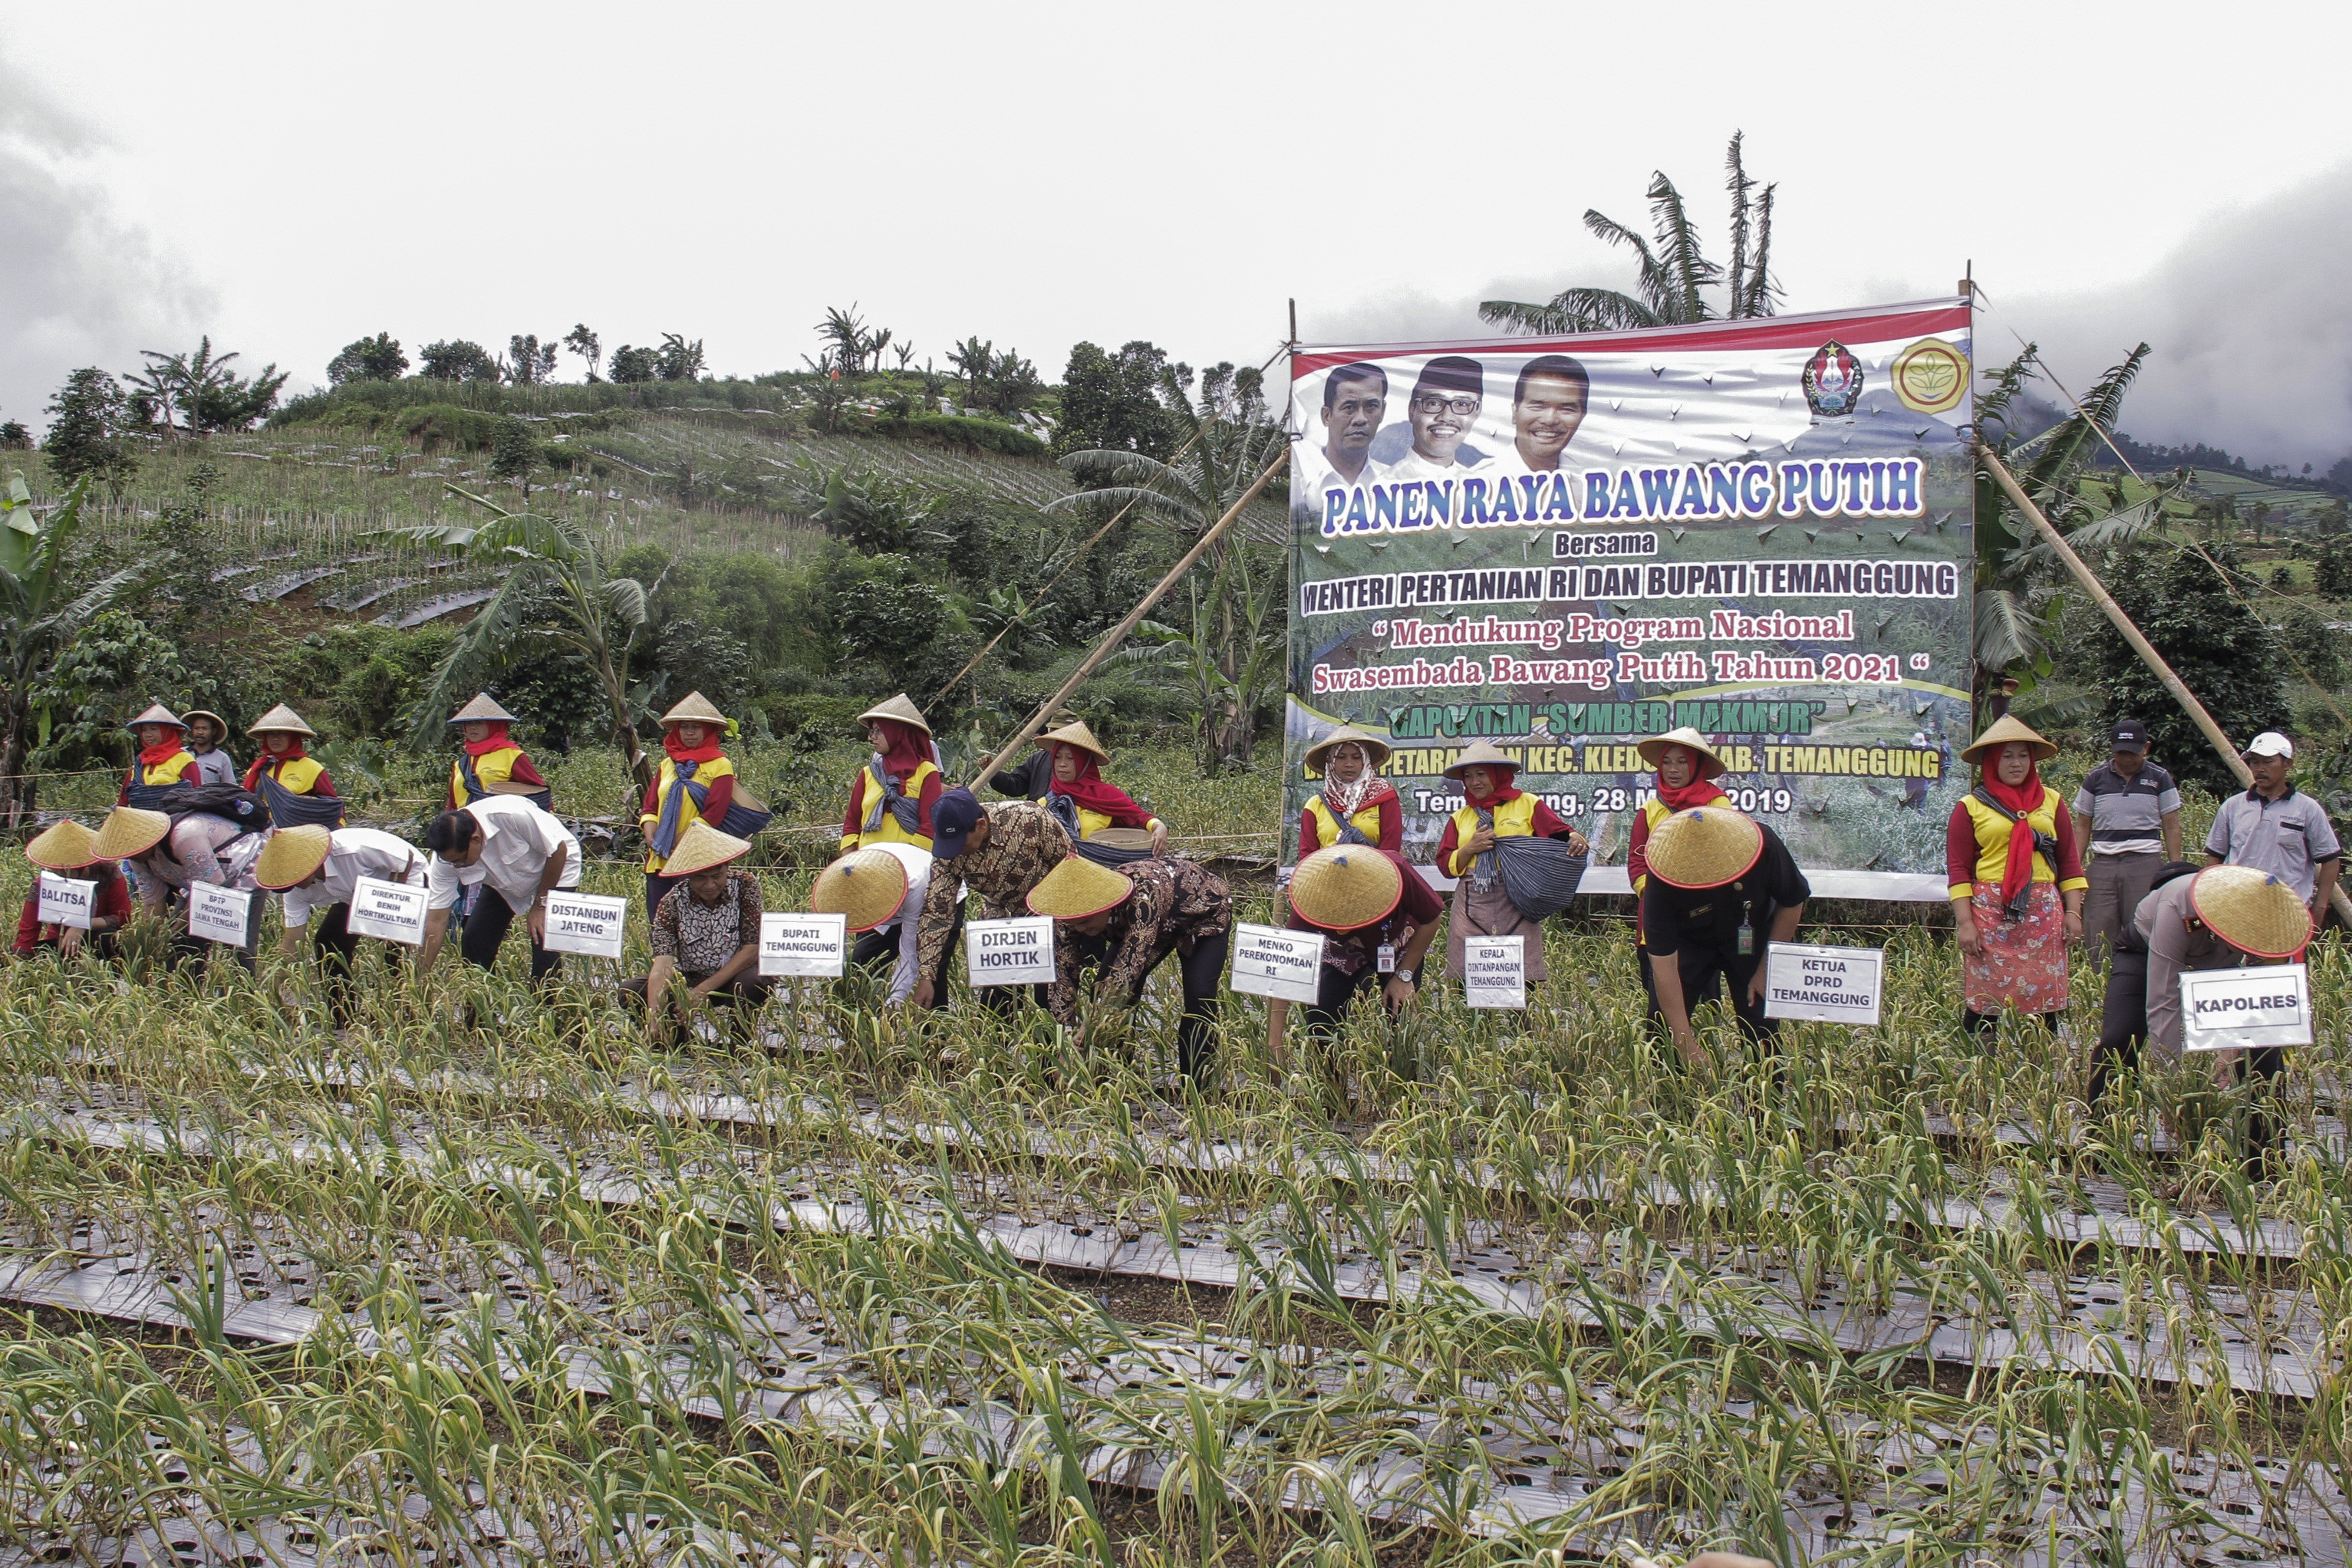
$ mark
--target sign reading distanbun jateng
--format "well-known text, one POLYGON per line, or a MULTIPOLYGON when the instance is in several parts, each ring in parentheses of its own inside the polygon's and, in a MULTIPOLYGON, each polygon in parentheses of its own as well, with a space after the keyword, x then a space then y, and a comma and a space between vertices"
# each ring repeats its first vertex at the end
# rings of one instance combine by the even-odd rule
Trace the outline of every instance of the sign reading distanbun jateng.
POLYGON ((1461 793, 1442 773, 1473 740, 1495 743, 1522 763, 1517 783, 1585 830, 1599 852, 1588 889, 1620 888, 1631 825, 1654 786, 1634 742, 1680 726, 1702 731, 1725 758, 1729 801, 1776 826, 1822 894, 1942 900, 1945 819, 1968 786, 1957 753, 1968 742, 1972 584, 1971 331, 1964 300, 1566 338, 1302 349, 1294 359, 1293 576, 1287 740, 1290 818, 1321 783, 1303 776, 1303 752, 1342 722, 1389 737, 1395 751, 1384 771, 1402 797, 1407 856, 1428 861, 1461 793))

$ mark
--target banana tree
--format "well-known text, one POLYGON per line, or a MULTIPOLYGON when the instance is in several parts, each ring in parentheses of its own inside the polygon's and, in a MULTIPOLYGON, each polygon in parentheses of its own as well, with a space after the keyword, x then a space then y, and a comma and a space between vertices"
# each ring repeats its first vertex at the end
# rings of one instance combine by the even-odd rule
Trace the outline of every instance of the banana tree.
POLYGON ((495 514, 483 525, 432 524, 386 531, 389 535, 439 546, 481 563, 509 568, 493 597, 485 603, 457 637, 408 719, 413 741, 421 746, 436 742, 448 713, 463 703, 475 671, 508 648, 521 633, 526 606, 553 605, 559 616, 552 640, 586 661, 609 702, 613 738, 640 789, 652 782, 653 765, 638 743, 628 668, 637 637, 646 623, 650 589, 635 578, 608 576, 597 543, 576 522, 509 511, 490 500, 451 485, 449 489, 495 514))
POLYGON ((0 498, 0 821, 14 828, 35 807, 35 781, 26 775, 29 749, 44 739, 48 716, 36 695, 37 680, 110 605, 142 575, 143 563, 128 566, 85 586, 77 586, 68 561, 68 547, 79 524, 89 481, 84 478, 46 519, 36 516, 30 493, 21 476, 10 475, 5 498, 0 498))

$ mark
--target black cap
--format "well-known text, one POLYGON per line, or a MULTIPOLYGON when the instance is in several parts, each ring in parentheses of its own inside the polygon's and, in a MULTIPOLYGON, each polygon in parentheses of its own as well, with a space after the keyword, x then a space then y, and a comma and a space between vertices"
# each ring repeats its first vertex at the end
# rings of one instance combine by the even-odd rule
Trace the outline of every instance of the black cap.
POLYGON ((933 853, 937 858, 954 859, 963 853, 969 834, 984 815, 980 803, 968 788, 957 787, 944 792, 934 804, 932 819, 934 830, 933 853))
POLYGON ((2137 720, 2126 719, 2117 722, 2113 731, 2111 750, 2129 752, 2144 752, 2148 749, 2150 741, 2148 729, 2145 723, 2137 720))

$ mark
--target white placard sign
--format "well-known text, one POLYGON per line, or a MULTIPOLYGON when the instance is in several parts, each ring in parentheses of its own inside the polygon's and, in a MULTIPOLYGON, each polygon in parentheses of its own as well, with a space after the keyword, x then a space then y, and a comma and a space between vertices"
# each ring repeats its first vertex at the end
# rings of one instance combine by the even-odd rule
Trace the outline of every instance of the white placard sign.
POLYGON ((975 987, 1049 983, 1055 978, 1054 921, 1049 916, 969 921, 965 933, 969 982, 975 987))
POLYGON ((37 921, 41 923, 63 926, 89 931, 95 907, 95 881, 64 878, 47 871, 39 872, 37 921))
POLYGON ((544 946, 547 951, 618 959, 622 954, 627 901, 621 898, 585 894, 569 890, 555 890, 545 895, 544 946))
POLYGON ((247 891, 215 884, 193 882, 188 887, 188 928, 190 935, 240 948, 247 946, 250 921, 252 895, 247 891))
POLYGON ((429 896, 427 889, 367 877, 356 879, 346 921, 348 931, 413 946, 422 944, 429 896))
POLYGON ((844 973, 846 944, 845 916, 842 914, 762 913, 760 940, 759 972, 762 976, 838 978, 844 973))
POLYGON ((2305 965, 2295 963, 2226 970, 2186 972, 2179 976, 2184 1024, 2183 1048, 2189 1051, 2305 1045, 2313 1043, 2312 1017, 2305 965))
POLYGON ((1524 935, 1465 937, 1465 1005, 1473 1008, 1524 1009, 1526 1005, 1524 935))
POLYGON ((1312 1004, 1318 1000, 1324 933, 1237 922, 1232 947, 1232 987, 1235 992, 1286 1001, 1312 1004))
POLYGON ((1824 1021, 1853 1026, 1876 1026, 1881 1022, 1884 957, 1882 950, 1770 942, 1766 956, 1765 1016, 1769 1018, 1824 1021))

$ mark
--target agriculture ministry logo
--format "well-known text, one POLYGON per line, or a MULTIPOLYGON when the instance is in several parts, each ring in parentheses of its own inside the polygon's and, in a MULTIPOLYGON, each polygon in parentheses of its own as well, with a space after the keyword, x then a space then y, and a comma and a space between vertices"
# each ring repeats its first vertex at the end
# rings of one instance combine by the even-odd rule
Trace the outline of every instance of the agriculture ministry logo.
POLYGON ((1864 374, 1861 364, 1844 346, 1833 340, 1825 343, 1806 364, 1801 376, 1801 385, 1811 409, 1816 417, 1839 417, 1851 414, 1858 402, 1863 388, 1864 374))
POLYGON ((1922 414, 1941 414, 1959 405, 1969 387, 1969 362, 1963 353, 1945 340, 1930 337, 1914 343, 1898 356, 1892 368, 1893 385, 1898 396, 1908 408, 1922 414))

